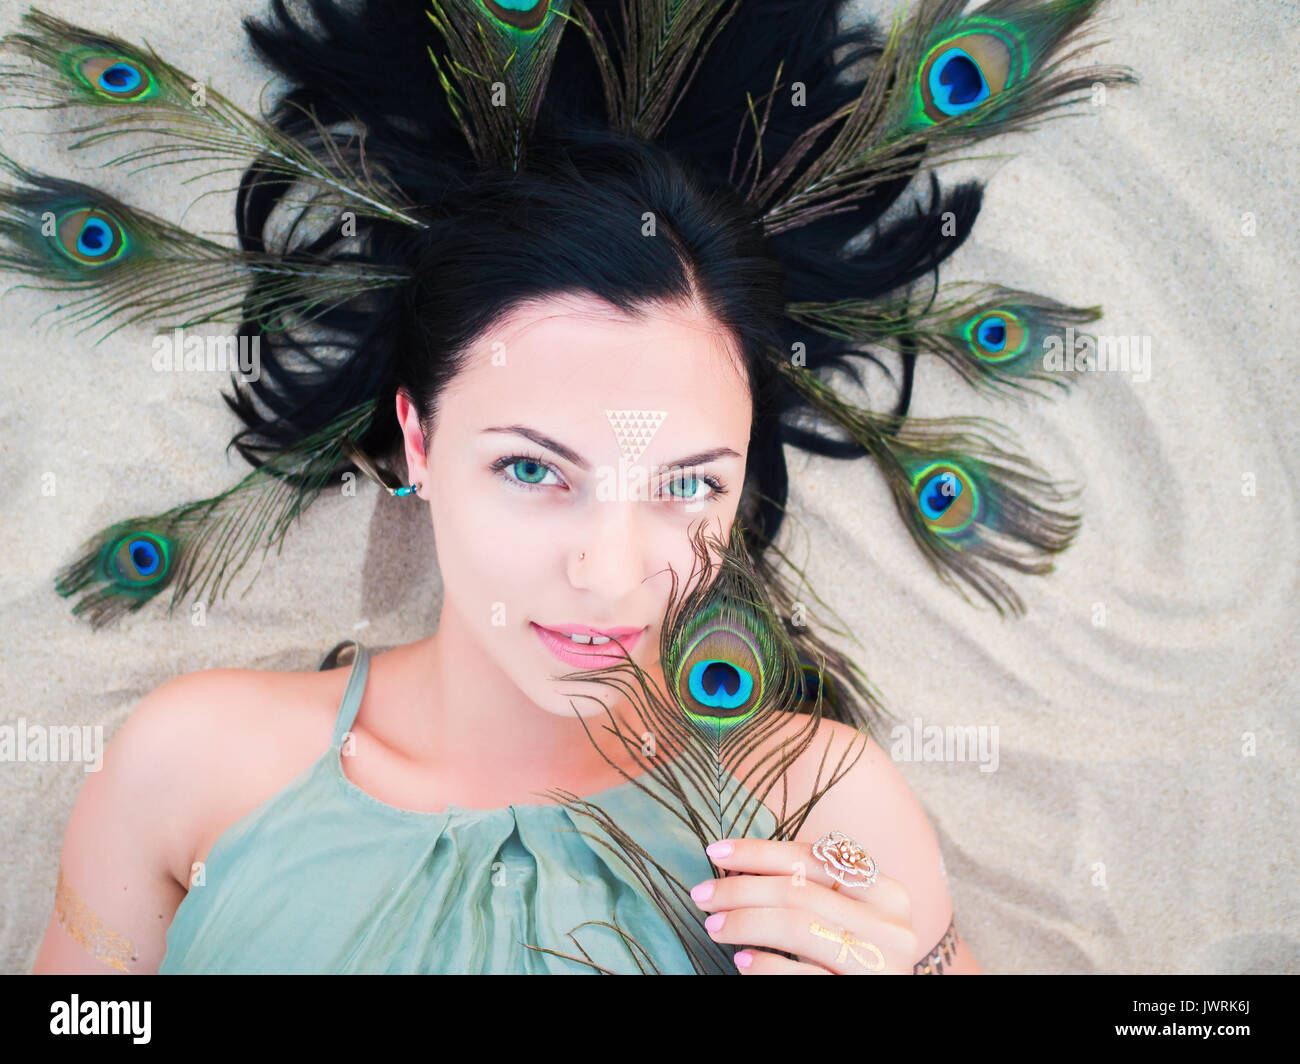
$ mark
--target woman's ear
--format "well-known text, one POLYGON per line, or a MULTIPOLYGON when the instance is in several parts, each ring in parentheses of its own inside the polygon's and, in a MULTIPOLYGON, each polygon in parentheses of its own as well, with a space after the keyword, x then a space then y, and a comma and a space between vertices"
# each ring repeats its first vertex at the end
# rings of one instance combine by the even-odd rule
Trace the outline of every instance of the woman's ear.
POLYGON ((406 483, 421 484, 420 496, 427 498, 423 487, 428 483, 426 445, 424 431, 418 409, 408 393, 400 389, 396 395, 396 412, 403 436, 408 474, 406 483))

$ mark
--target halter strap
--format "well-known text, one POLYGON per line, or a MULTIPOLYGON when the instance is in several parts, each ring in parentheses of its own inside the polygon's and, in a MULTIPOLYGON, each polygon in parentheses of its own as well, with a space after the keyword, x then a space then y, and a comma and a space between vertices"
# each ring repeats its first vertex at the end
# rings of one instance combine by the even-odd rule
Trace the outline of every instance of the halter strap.
POLYGON ((318 671, 324 671, 337 667, 340 652, 350 647, 353 651, 353 659, 350 673, 341 700, 331 742, 331 750, 340 748, 344 737, 351 728, 359 709, 368 673, 369 651, 355 640, 344 640, 330 650, 321 661, 318 671))

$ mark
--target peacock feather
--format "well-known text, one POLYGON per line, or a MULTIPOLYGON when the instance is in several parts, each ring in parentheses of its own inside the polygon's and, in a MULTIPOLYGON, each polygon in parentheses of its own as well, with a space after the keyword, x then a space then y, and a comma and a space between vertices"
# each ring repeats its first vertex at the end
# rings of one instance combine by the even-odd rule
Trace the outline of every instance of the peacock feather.
MULTIPOLYGON (((568 674, 562 679, 598 685, 632 708, 620 721, 601 697, 585 696, 604 705, 608 732, 626 749, 653 786, 628 778, 684 824, 704 848, 716 839, 748 834, 762 805, 779 805, 773 839, 793 839, 818 801, 848 770, 866 748, 865 727, 821 782, 829 747, 823 753, 811 796, 791 809, 784 772, 812 745, 828 705, 827 659, 813 642, 803 642, 777 613, 758 570, 748 555, 740 526, 734 523, 728 544, 697 528, 692 537, 696 563, 686 582, 672 572, 672 590, 660 637, 661 676, 646 673, 630 657, 610 666, 568 674), (645 734, 654 736, 654 755, 645 754, 645 734)), ((700 974, 734 973, 733 948, 712 942, 689 895, 689 888, 597 804, 561 789, 549 794, 599 830, 581 833, 621 859, 662 913, 700 974)), ((612 929, 635 943, 616 922, 590 921, 612 929)), ((591 958, 559 954, 587 964, 591 958)), ((847 698, 853 682, 838 690, 847 698)))
POLYGON ((415 226, 424 224, 410 212, 410 204, 374 161, 365 158, 357 135, 333 133, 305 114, 313 135, 291 136, 234 105, 220 93, 168 63, 151 50, 140 48, 112 36, 99 34, 33 9, 22 17, 27 31, 6 36, 0 44, 9 53, 32 61, 27 64, 7 63, 0 67, 0 90, 35 107, 80 109, 90 113, 91 121, 73 131, 81 137, 71 146, 77 150, 129 135, 142 135, 161 142, 133 148, 111 160, 113 164, 135 165, 137 170, 164 164, 220 161, 239 171, 256 157, 261 181, 286 180, 302 184, 301 196, 310 202, 415 226))
POLYGON ((910 176, 923 152, 930 164, 976 141, 1002 133, 1026 130, 1079 102, 1093 87, 1133 81, 1131 73, 1119 67, 1069 68, 1091 46, 1070 46, 1101 0, 992 0, 970 15, 962 16, 968 0, 919 0, 910 19, 897 18, 858 99, 848 108, 811 127, 761 178, 756 172, 746 198, 763 212, 763 228, 771 236, 841 210, 875 186, 910 176), (833 129, 835 139, 810 162, 804 163, 816 144, 833 129))
POLYGON ((1055 485, 1034 464, 1017 452, 1007 429, 987 419, 965 418, 927 420, 878 415, 843 399, 829 383, 807 369, 778 362, 783 373, 814 410, 839 427, 876 460, 888 482, 898 510, 911 536, 943 579, 966 597, 962 583, 1001 612, 1023 613, 1023 603, 1015 591, 988 564, 994 564, 1028 574, 1044 574, 1053 570, 1053 555, 1067 548, 1079 529, 1080 518, 1061 509, 1078 494, 1055 485))
POLYGON ((144 606, 164 591, 170 589, 172 610, 190 594, 212 606, 261 546, 263 562, 273 547, 278 551, 291 525, 320 493, 345 461, 344 439, 365 434, 374 419, 374 402, 369 400, 323 430, 304 439, 298 447, 279 452, 229 490, 211 498, 189 502, 158 515, 121 521, 93 536, 60 575, 55 588, 60 595, 75 597, 74 615, 81 615, 98 628, 144 606))
POLYGON ((449 52, 441 60, 431 47, 429 53, 454 115, 480 166, 498 166, 518 171, 524 146, 532 130, 564 27, 568 19, 569 0, 431 0, 430 21, 437 27, 449 52))
POLYGON ((0 168, 18 183, 0 185, 0 268, 29 274, 47 287, 79 294, 57 309, 64 321, 81 324, 83 331, 104 325, 108 334, 135 321, 173 318, 165 325, 184 326, 219 320, 258 320, 267 330, 321 314, 364 292, 401 283, 405 273, 364 263, 320 260, 304 255, 273 256, 233 249, 194 235, 86 185, 31 172, 0 155, 0 168))
POLYGON ((1032 388, 1043 383, 1066 389, 1070 375, 1045 368, 1044 353, 1055 343, 1064 344, 1075 328, 1100 319, 1100 307, 1072 308, 1040 295, 997 286, 981 286, 971 294, 913 314, 905 301, 888 303, 867 300, 826 303, 806 302, 786 304, 786 315, 829 335, 861 343, 881 345, 900 351, 913 347, 939 356, 972 385, 993 392, 1032 388))
POLYGON ((657 0, 621 5, 622 39, 617 53, 612 52, 586 0, 575 0, 575 17, 585 33, 598 66, 611 128, 652 139, 660 133, 693 80, 713 41, 733 15, 740 0, 657 0))

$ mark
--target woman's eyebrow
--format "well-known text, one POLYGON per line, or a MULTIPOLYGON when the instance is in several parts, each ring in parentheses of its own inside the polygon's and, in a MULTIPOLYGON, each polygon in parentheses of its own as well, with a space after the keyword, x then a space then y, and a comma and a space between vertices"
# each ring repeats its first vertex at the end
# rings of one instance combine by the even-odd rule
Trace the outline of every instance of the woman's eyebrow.
MULTIPOLYGON (((485 433, 497 432, 518 435, 552 451, 572 464, 585 471, 591 470, 590 464, 575 452, 549 437, 529 427, 520 425, 490 427, 481 431, 485 433)), ((740 454, 731 448, 721 447, 688 456, 674 462, 666 463, 667 467, 685 467, 699 465, 722 458, 742 458, 740 454)))
POLYGON ((481 432, 485 433, 503 433, 519 435, 524 437, 541 446, 551 450, 572 464, 585 471, 591 469, 590 464, 570 449, 541 433, 522 425, 488 427, 481 432))
POLYGON ((688 467, 702 465, 715 460, 729 457, 742 458, 740 454, 732 449, 723 447, 702 452, 679 459, 673 462, 665 463, 667 468, 688 467))

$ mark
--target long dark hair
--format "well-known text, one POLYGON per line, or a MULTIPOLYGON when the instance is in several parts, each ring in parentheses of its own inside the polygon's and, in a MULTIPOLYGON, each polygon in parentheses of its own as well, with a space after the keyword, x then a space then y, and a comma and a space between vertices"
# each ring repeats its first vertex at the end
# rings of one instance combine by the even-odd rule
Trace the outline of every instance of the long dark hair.
MULTIPOLYGON (((928 201, 883 226, 878 220, 902 196, 910 175, 899 176, 837 214, 769 238, 735 189, 736 151, 746 96, 769 91, 779 64, 802 88, 803 107, 776 100, 763 131, 763 152, 778 157, 803 133, 860 95, 865 75, 852 69, 880 51, 873 27, 837 28, 838 0, 751 0, 741 3, 654 143, 609 130, 594 61, 576 31, 562 40, 524 169, 495 172, 478 169, 456 125, 428 54, 436 32, 418 5, 392 0, 369 0, 353 11, 335 0, 309 0, 315 27, 296 21, 282 0, 273 0, 270 22, 245 21, 255 49, 293 84, 274 116, 281 127, 302 137, 317 123, 361 130, 369 166, 382 167, 427 224, 422 230, 366 218, 355 221, 368 260, 410 270, 410 283, 327 314, 310 336, 270 334, 250 319, 243 329, 262 333, 262 377, 228 399, 245 425, 233 442, 253 464, 328 424, 365 397, 387 410, 398 387, 410 392, 424 418, 433 418, 439 393, 458 372, 467 346, 520 301, 565 293, 589 293, 623 310, 696 295, 736 341, 755 403, 743 513, 755 549, 776 539, 789 489, 782 443, 836 458, 862 458, 863 447, 819 430, 803 401, 771 367, 771 355, 799 344, 809 369, 841 368, 853 375, 874 355, 786 318, 786 302, 868 298, 905 288, 932 271, 965 240, 978 211, 981 191, 972 183, 943 194, 932 178, 928 201), (657 239, 641 235, 646 212, 654 216, 657 239), (848 251, 845 243, 869 227, 867 238, 848 251)), ((238 203, 239 238, 247 249, 284 246, 283 206, 293 193, 290 183, 267 178, 255 163, 245 174, 238 203)), ((377 458, 392 455, 400 439, 395 419, 383 416, 363 444, 377 458)), ((905 414, 910 400, 912 358, 904 354, 892 412, 905 414)), ((299 247, 320 255, 337 242, 329 233, 299 247)), ((608 25, 617 3, 588 3, 597 20, 608 25)))
MULTIPOLYGON (((409 392, 426 422, 434 419, 439 395, 460 369, 469 344, 521 301, 552 295, 587 292, 631 314, 648 303, 698 299, 730 334, 741 357, 754 402, 747 479, 739 513, 747 546, 779 605, 795 598, 769 560, 789 493, 783 444, 838 458, 863 457, 861 445, 824 432, 772 362, 799 344, 809 369, 843 368, 861 384, 858 367, 874 355, 786 318, 787 302, 871 298, 908 287, 932 271, 963 242, 979 210, 980 188, 970 184, 945 193, 932 177, 926 201, 882 223, 914 175, 906 169, 836 214, 769 237, 735 188, 746 97, 769 92, 780 66, 787 80, 802 83, 800 102, 775 99, 762 132, 762 153, 779 158, 801 135, 858 97, 880 42, 870 25, 840 30, 835 19, 843 0, 750 0, 740 5, 654 142, 610 130, 595 64, 579 33, 565 34, 522 168, 483 172, 470 153, 428 56, 435 30, 418 5, 399 0, 369 0, 354 11, 333 0, 309 0, 314 26, 296 21, 282 0, 274 0, 270 21, 244 23, 256 50, 293 85, 274 114, 279 127, 298 136, 342 127, 362 138, 365 159, 406 195, 423 228, 358 217, 354 241, 344 246, 333 232, 304 239, 299 223, 283 224, 294 187, 253 164, 244 175, 237 206, 240 241, 247 250, 283 249, 287 242, 311 254, 355 254, 409 271, 408 284, 343 305, 316 322, 310 334, 265 332, 265 301, 242 328, 262 336, 261 379, 238 387, 227 400, 245 425, 231 442, 255 465, 326 426, 360 401, 376 399, 381 415, 360 445, 379 462, 396 455, 401 436, 395 418, 385 415, 398 388, 409 392), (655 238, 641 235, 646 214, 654 216, 655 238)), ((804 628, 796 634, 811 657, 826 659, 841 687, 872 701, 855 668, 804 628)), ((905 414, 911 397, 912 356, 902 353, 898 388, 884 413, 905 414)), ((587 5, 607 29, 618 5, 605 1, 587 5)))

